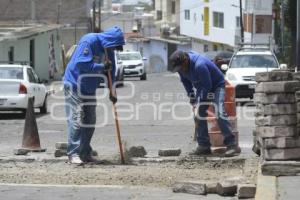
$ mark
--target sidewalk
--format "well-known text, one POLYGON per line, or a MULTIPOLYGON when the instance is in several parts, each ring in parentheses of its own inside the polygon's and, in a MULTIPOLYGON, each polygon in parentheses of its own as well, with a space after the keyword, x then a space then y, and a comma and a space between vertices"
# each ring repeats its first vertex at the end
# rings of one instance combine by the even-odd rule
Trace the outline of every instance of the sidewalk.
POLYGON ((258 172, 257 183, 257 190, 255 198, 255 200, 296 200, 300 199, 300 176, 278 176, 280 177, 272 176, 266 176, 261 174, 261 172, 258 172))
POLYGON ((296 200, 300 199, 300 176, 283 176, 277 178, 277 199, 280 200, 296 200))

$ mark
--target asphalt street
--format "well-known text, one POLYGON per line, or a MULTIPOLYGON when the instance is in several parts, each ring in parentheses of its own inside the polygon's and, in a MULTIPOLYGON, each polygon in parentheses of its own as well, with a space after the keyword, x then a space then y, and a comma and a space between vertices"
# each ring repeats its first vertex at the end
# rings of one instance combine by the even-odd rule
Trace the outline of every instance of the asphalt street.
MULTIPOLYGON (((137 79, 126 79, 125 86, 117 90, 119 100, 117 104, 117 108, 119 113, 122 139, 126 147, 143 145, 148 152, 148 156, 157 156, 159 149, 172 148, 181 148, 183 154, 190 152, 196 147, 196 143, 192 140, 194 132, 194 124, 192 110, 185 95, 185 92, 181 84, 178 75, 167 73, 149 75, 147 81, 140 81, 137 79)), ((199 199, 199 196, 179 194, 174 194, 169 190, 161 188, 141 188, 117 186, 94 187, 92 186, 83 187, 39 185, 34 186, 22 185, 9 185, 5 184, 0 186, 1 194, 1 199, 87 199, 191 199, 199 199)), ((47 87, 55 90, 55 94, 53 94, 49 100, 49 113, 46 115, 41 115, 37 113, 37 122, 41 144, 42 148, 47 148, 47 154, 53 155, 56 142, 67 142, 67 128, 64 109, 64 98, 60 82, 57 82, 47 87)), ((92 142, 92 146, 98 153, 100 157, 114 156, 119 154, 119 150, 117 145, 115 124, 112 115, 112 107, 108 97, 108 90, 100 88, 97 94, 97 127, 92 142)), ((0 139, 1 143, 0 148, 0 159, 13 155, 13 149, 21 146, 24 126, 24 120, 20 114, 12 113, 0 113, 0 139)), ((252 143, 252 131, 254 127, 254 113, 255 107, 251 106, 237 107, 238 126, 239 134, 239 143, 244 156, 254 157, 251 151, 252 143)), ((201 197, 201 199, 225 199, 214 195, 209 195, 206 197, 201 197)))
MULTIPOLYGON (((184 154, 190 151, 197 145, 192 140, 194 132, 194 124, 191 109, 185 96, 185 92, 176 74, 163 73, 149 75, 148 81, 140 81, 133 78, 126 81, 125 86, 117 89, 119 100, 117 105, 122 138, 127 147, 141 145, 145 147, 150 156, 157 155, 158 149, 169 148, 181 148, 184 154)), ((61 88, 61 83, 57 82, 50 86, 51 89, 55 89, 56 93, 49 99, 49 114, 45 115, 37 114, 37 121, 42 148, 47 148, 48 153, 54 152, 56 142, 67 142, 67 128, 64 109, 64 97, 61 88)), ((112 108, 107 93, 106 89, 100 88, 98 92, 97 109, 97 126, 92 141, 93 148, 98 151, 99 155, 113 155, 118 154, 118 150, 115 125, 112 115, 112 108)), ((8 156, 12 154, 14 148, 20 147, 24 128, 24 120, 19 114, 11 113, 0 113, 0 139, 1 143, 0 148, 0 156, 8 156)), ((239 141, 243 154, 251 154, 252 138, 252 130, 254 126, 254 111, 255 107, 251 106, 237 107, 238 126, 239 134, 239 141)))
POLYGON ((83 199, 88 200, 97 200, 95 199, 104 200, 151 200, 155 199, 156 200, 200 200, 229 200, 234 199, 231 197, 221 197, 217 195, 210 195, 204 196, 185 194, 173 193, 172 191, 165 189, 138 187, 112 186, 62 186, 54 185, 56 186, 46 185, 0 185, 1 199, 26 200, 64 200, 66 199, 79 200, 83 199))

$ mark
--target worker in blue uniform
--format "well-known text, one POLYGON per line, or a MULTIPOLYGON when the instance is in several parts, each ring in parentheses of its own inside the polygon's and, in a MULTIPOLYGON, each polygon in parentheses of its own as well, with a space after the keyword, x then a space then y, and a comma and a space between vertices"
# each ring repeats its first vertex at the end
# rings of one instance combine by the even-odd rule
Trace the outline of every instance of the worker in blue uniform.
POLYGON ((228 120, 227 114, 224 107, 225 91, 225 84, 224 75, 216 65, 208 59, 193 51, 187 52, 177 50, 169 57, 169 70, 173 72, 178 72, 182 83, 190 99, 190 102, 194 108, 198 108, 198 123, 197 136, 198 148, 192 153, 198 155, 207 155, 211 154, 211 145, 208 131, 207 120, 206 120, 209 103, 207 102, 213 101, 218 124, 224 137, 224 143, 227 147, 225 154, 225 156, 232 156, 238 153, 235 137, 231 130, 231 126, 228 120))
MULTIPOLYGON (((92 156, 92 148, 90 144, 95 129, 96 117, 96 90, 99 86, 101 80, 107 73, 111 73, 113 81, 115 80, 115 68, 114 50, 123 50, 123 46, 125 44, 123 31, 118 27, 113 27, 101 33, 88 33, 81 38, 68 64, 63 78, 64 82, 64 89, 66 105, 65 109, 67 118, 68 128, 68 141, 67 154, 69 159, 69 163, 74 164, 81 164, 85 162, 99 162, 99 160, 92 156), (105 51, 107 51, 108 59, 105 58, 105 51)), ((110 93, 110 99, 113 103, 117 102, 117 97, 110 93)))

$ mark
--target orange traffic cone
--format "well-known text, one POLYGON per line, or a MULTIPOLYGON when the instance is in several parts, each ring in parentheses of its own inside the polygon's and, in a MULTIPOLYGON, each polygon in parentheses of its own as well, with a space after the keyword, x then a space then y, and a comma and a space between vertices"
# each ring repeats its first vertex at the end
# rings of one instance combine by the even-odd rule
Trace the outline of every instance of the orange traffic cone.
POLYGON ((16 152, 41 152, 45 152, 46 150, 47 149, 42 149, 40 145, 40 141, 38 131, 38 129, 35 116, 33 102, 34 101, 33 98, 29 98, 28 100, 28 104, 26 114, 24 130, 23 135, 22 148, 17 150, 16 152))

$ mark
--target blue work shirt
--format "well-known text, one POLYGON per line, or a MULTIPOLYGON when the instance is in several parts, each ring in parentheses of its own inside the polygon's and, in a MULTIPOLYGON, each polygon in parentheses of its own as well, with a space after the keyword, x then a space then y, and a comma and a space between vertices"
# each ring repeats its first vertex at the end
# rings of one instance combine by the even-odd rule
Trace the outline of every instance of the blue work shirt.
POLYGON ((220 69, 212 62, 208 59, 202 56, 196 52, 191 51, 188 53, 190 60, 189 69, 185 74, 181 69, 178 73, 183 84, 188 96, 195 95, 196 99, 197 99, 197 103, 207 100, 208 93, 212 93, 219 87, 224 87, 225 83, 224 76, 220 69), (195 93, 194 89, 196 90, 196 94, 195 93))
MULTIPOLYGON (((101 77, 97 76, 98 75, 103 74, 104 66, 103 62, 105 54, 103 49, 106 48, 120 46, 125 44, 124 37, 123 33, 119 27, 113 27, 101 33, 90 33, 83 36, 80 40, 67 66, 63 79, 65 84, 71 86, 74 92, 78 93, 80 91, 84 95, 95 95, 97 89, 101 81, 101 77)), ((112 76, 113 82, 115 79, 115 73, 116 69, 115 64, 114 52, 108 49, 108 55, 109 59, 112 63, 112 76)))

